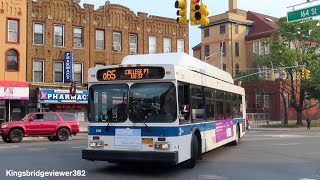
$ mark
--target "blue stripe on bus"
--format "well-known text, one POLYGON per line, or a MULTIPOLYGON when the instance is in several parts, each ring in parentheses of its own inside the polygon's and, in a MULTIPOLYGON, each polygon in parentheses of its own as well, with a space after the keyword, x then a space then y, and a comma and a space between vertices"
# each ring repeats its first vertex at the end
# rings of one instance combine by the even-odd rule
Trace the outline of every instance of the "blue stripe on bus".
MULTIPOLYGON (((143 136, 147 136, 154 137, 152 136, 160 137, 158 136, 170 137, 181 136, 191 134, 192 130, 193 129, 198 128, 201 132, 211 130, 216 128, 216 122, 215 121, 211 122, 198 124, 191 124, 178 126, 164 127, 153 127, 149 126, 148 128, 145 126, 106 126, 108 125, 100 126, 89 126, 88 133, 88 135, 112 136, 116 135, 115 134, 115 129, 123 129, 127 128, 134 129, 141 129, 141 135, 143 136)), ((235 118, 237 119, 233 119, 233 124, 242 123, 243 119, 241 118, 235 118)))
POLYGON ((243 118, 237 118, 233 119, 233 124, 235 125, 239 123, 242 123, 243 122, 243 118))

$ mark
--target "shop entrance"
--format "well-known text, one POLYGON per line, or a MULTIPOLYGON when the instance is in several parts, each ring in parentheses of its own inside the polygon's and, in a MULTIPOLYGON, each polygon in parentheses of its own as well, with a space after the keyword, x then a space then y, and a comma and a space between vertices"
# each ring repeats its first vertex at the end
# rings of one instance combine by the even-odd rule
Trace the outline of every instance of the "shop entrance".
POLYGON ((4 107, 0 107, 0 124, 5 122, 6 114, 6 108, 4 107))

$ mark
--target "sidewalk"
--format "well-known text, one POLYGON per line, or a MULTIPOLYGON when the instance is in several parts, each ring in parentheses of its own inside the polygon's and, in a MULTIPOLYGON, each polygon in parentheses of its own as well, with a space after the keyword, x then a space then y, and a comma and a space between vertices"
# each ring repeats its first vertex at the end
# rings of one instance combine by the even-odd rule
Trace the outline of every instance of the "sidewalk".
MULTIPOLYGON (((251 130, 258 131, 284 131, 299 130, 307 130, 306 127, 299 127, 293 128, 295 127, 281 128, 263 128, 255 127, 257 128, 252 128, 249 130, 253 131, 251 130)), ((311 131, 313 130, 320 131, 320 127, 311 127, 311 131)))
MULTIPOLYGON (((49 141, 47 137, 24 137, 22 141, 23 142, 41 142, 46 141, 50 142, 49 141)), ((75 136, 70 137, 68 141, 77 140, 87 140, 88 136, 87 138, 87 133, 83 133, 81 132, 79 133, 75 136)), ((2 140, 1 136, 0 139, 0 143, 5 143, 2 140)))

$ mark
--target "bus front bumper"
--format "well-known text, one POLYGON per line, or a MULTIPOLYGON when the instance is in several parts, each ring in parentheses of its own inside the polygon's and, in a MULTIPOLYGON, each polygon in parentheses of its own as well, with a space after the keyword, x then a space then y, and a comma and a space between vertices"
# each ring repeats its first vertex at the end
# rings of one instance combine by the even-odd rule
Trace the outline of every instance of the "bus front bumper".
POLYGON ((85 149, 83 150, 82 151, 82 159, 84 159, 92 161, 107 161, 112 163, 131 162, 136 162, 140 163, 142 162, 147 163, 154 162, 161 163, 170 164, 174 165, 178 163, 178 152, 165 152, 143 151, 125 151, 101 150, 97 150, 85 149))

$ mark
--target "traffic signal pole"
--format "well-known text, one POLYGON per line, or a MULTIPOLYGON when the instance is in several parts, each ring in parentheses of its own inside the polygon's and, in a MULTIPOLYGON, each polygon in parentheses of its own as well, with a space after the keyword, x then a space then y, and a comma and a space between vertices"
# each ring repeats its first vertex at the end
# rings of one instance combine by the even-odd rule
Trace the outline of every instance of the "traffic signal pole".
MULTIPOLYGON (((236 78, 233 80, 238 80, 248 77, 258 74, 260 74, 268 72, 271 73, 269 72, 274 71, 276 70, 272 68, 271 70, 267 70, 259 72, 253 73, 243 76, 236 78)), ((277 68, 280 69, 290 69, 302 67, 307 67, 304 65, 296 65, 298 66, 293 66, 283 67, 277 68)))

